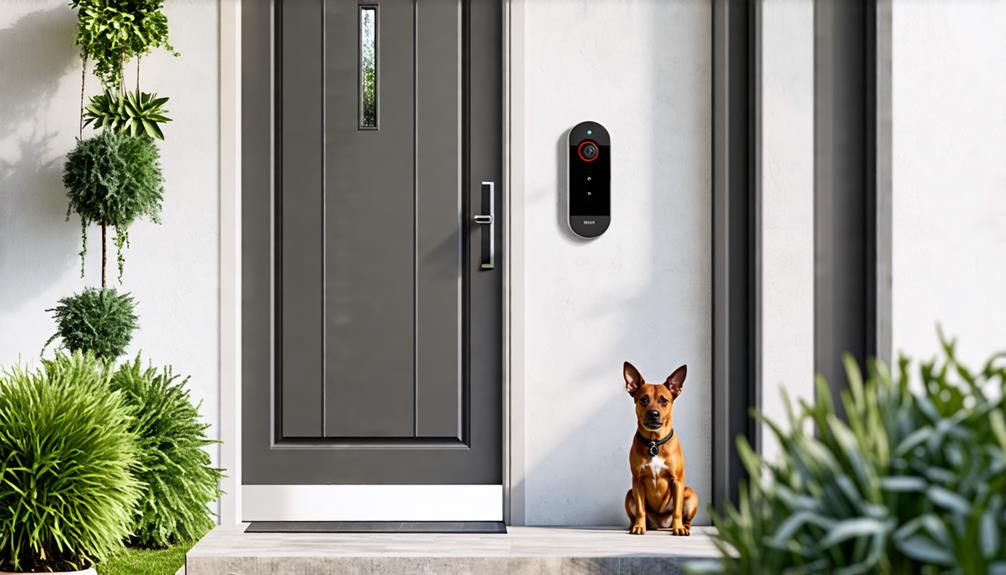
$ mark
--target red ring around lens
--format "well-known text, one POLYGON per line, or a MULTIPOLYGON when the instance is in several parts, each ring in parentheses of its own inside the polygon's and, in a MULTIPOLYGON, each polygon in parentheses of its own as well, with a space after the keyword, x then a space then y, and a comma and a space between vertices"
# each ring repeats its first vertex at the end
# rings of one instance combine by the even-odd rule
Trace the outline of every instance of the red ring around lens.
POLYGON ((596 160, 599 155, 600 149, 598 145, 595 141, 591 140, 585 140, 578 145, 577 151, 579 158, 583 161, 588 163, 596 160), (589 158, 585 157, 582 151, 583 147, 588 144, 594 144, 596 152, 593 158, 589 158))

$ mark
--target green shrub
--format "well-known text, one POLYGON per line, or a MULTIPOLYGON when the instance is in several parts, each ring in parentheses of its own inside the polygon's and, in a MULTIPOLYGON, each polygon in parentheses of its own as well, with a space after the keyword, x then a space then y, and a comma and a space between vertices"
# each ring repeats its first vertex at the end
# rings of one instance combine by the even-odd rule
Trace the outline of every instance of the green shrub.
POLYGON ((910 361, 902 359, 896 382, 881 363, 871 362, 865 384, 855 360, 845 357, 849 388, 842 395, 847 421, 839 420, 825 381, 818 379, 816 400, 811 404, 801 404, 798 416, 786 400, 790 415, 786 426, 766 421, 782 450, 778 461, 768 462, 756 455, 744 440, 738 442, 751 482, 741 488, 738 507, 728 506, 723 516, 714 516, 722 559, 718 562, 693 566, 692 571, 727 573, 950 573, 971 574, 1006 573, 1006 403, 1006 369, 999 364, 1004 355, 994 356, 976 373, 957 361, 953 342, 944 341, 944 359, 920 364, 918 383, 909 382, 910 361))
POLYGON ((72 570, 94 564, 119 550, 128 533, 140 490, 133 473, 138 463, 136 436, 129 430, 131 413, 121 394, 111 392, 108 386, 110 372, 104 361, 77 352, 71 356, 60 355, 36 372, 17 367, 0 376, 0 570, 27 571, 72 570))
POLYGON ((147 484, 135 518, 131 543, 145 547, 161 547, 197 539, 213 526, 208 504, 219 497, 218 481, 222 471, 212 467, 209 455, 201 448, 212 443, 206 436, 207 424, 201 422, 197 406, 192 403, 186 386, 188 378, 180 380, 169 367, 159 370, 149 367, 144 369, 138 356, 133 362, 123 364, 112 379, 112 387, 122 392, 126 400, 135 407, 137 416, 132 426, 140 441, 140 456, 143 467, 140 479, 147 484))
POLYGON ((52 312, 57 324, 57 330, 45 344, 47 346, 57 338, 61 339, 62 347, 70 351, 89 351, 101 359, 114 360, 124 353, 138 324, 134 308, 134 302, 130 294, 119 294, 113 289, 86 288, 83 292, 60 300, 56 307, 46 310, 52 312))
MULTIPOLYGON (((123 249, 128 241, 128 228, 137 218, 146 217, 158 223, 163 196, 163 179, 159 163, 159 151, 153 140, 146 135, 134 136, 107 130, 92 138, 78 140, 76 148, 68 154, 64 169, 63 180, 69 200, 67 216, 76 212, 81 218, 83 247, 81 253, 83 275, 83 263, 86 252, 87 227, 92 223, 102 225, 103 234, 107 227, 115 227, 119 277, 120 282, 124 265, 123 249)), ((104 269, 105 254, 103 240, 103 266, 102 285, 105 286, 104 269)))
POLYGON ((81 47, 82 57, 95 61, 95 73, 106 87, 117 90, 121 85, 123 65, 127 60, 149 53, 152 49, 160 47, 177 56, 177 53, 168 41, 168 21, 163 11, 164 0, 71 0, 70 6, 78 11, 76 43, 81 47))

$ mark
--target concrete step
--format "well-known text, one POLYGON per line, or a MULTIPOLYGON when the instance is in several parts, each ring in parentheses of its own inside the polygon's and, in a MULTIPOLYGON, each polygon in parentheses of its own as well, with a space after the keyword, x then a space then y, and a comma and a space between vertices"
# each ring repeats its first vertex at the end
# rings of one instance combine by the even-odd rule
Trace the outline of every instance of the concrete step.
POLYGON ((716 557, 710 536, 712 528, 694 527, 690 537, 675 537, 664 531, 650 531, 645 536, 630 535, 625 528, 584 528, 508 527, 509 534, 282 534, 244 533, 245 526, 217 527, 189 551, 186 566, 186 575, 290 575, 437 574, 476 573, 480 575, 509 574, 517 575, 532 574, 680 574, 685 561, 716 557))

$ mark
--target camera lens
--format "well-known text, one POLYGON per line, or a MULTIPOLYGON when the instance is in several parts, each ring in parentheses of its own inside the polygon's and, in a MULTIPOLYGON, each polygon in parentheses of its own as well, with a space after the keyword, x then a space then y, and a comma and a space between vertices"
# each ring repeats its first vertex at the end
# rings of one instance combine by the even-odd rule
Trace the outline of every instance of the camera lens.
POLYGON ((588 140, 581 143, 578 148, 578 154, 581 160, 586 162, 590 162, 596 159, 599 151, 595 142, 588 140))

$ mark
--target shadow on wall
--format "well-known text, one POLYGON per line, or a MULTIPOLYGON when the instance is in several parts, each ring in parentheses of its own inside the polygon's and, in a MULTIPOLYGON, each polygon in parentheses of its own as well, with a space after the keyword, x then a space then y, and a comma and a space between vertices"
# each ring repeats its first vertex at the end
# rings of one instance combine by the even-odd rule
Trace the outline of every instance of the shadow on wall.
POLYGON ((29 13, 0 31, 0 177, 0 278, 4 278, 0 293, 0 312, 11 312, 21 301, 36 295, 63 274, 76 256, 80 234, 77 219, 66 222, 66 199, 61 180, 65 138, 60 133, 76 132, 77 106, 64 110, 60 107, 58 116, 52 116, 54 98, 66 74, 75 69, 79 72, 79 54, 74 44, 75 14, 61 2, 56 8, 29 13))

